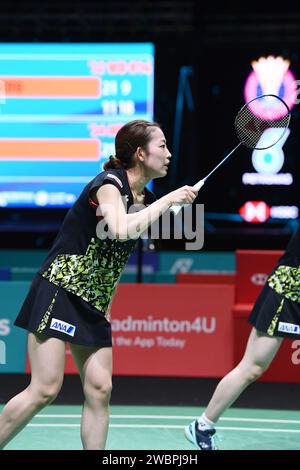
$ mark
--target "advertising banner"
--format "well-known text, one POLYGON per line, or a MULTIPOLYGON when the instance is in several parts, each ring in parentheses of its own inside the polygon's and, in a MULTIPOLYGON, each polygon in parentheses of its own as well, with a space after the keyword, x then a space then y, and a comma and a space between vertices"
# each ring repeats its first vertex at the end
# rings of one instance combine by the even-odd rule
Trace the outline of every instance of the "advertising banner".
POLYGON ((235 271, 235 258, 233 253, 229 252, 207 252, 201 251, 193 253, 185 251, 177 252, 159 252, 159 270, 162 272, 167 272, 171 274, 194 272, 201 272, 205 271, 210 272, 214 271, 233 272, 235 271))
POLYGON ((26 331, 13 325, 13 323, 25 298, 29 288, 29 282, 20 282, 0 281, 0 296, 1 300, 0 311, 0 373, 24 373, 25 370, 26 331))
MULTIPOLYGON (((232 310, 234 294, 234 285, 180 285, 158 284, 120 284, 114 300, 111 315, 113 334, 113 375, 200 377, 221 377, 232 368, 233 360, 233 337, 232 310)), ((66 359, 66 373, 78 373, 69 350, 67 350, 66 359)))
POLYGON ((234 294, 234 287, 230 285, 211 285, 121 284, 112 307, 112 319, 114 354, 114 375, 123 375, 213 377, 219 377, 225 374, 232 367, 233 353, 232 349, 233 339, 232 310, 234 294))
POLYGON ((235 303, 253 303, 257 298, 269 275, 277 264, 278 260, 283 253, 283 251, 277 250, 237 250, 236 255, 236 271, 237 275, 236 280, 236 294, 235 303))

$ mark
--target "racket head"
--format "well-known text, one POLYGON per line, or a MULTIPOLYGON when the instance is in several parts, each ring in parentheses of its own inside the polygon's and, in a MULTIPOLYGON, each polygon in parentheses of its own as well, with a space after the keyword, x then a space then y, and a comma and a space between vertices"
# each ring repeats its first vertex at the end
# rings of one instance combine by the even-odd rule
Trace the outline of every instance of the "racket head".
POLYGON ((257 97, 251 100, 244 105, 237 114, 234 125, 239 141, 244 145, 252 149, 264 150, 276 145, 281 139, 285 133, 290 121, 291 113, 289 108, 285 102, 278 96, 271 94, 265 94, 257 97))

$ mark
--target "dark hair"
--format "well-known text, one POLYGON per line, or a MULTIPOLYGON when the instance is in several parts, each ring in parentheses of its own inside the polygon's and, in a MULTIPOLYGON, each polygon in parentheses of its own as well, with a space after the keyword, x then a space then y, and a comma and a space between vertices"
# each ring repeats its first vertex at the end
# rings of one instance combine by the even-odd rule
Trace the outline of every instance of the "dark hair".
POLYGON ((130 168, 134 166, 134 161, 133 156, 139 146, 146 149, 150 139, 152 128, 160 128, 159 124, 155 122, 151 122, 143 120, 133 120, 121 127, 117 133, 115 139, 115 148, 116 156, 110 156, 103 166, 104 170, 123 168, 126 169, 130 168))

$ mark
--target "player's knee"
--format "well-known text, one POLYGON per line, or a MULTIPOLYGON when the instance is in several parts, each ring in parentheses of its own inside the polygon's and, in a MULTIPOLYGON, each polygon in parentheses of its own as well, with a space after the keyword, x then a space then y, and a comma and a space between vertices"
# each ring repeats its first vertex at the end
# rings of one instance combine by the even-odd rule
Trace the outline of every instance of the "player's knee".
POLYGON ((249 382, 253 382, 260 378, 267 368, 268 367, 263 364, 254 364, 250 366, 247 371, 247 379, 249 382))
POLYGON ((111 378, 106 378, 108 379, 104 379, 90 382, 85 384, 84 389, 84 393, 87 400, 91 402, 101 403, 103 405, 108 405, 111 397, 112 385, 111 378))
POLYGON ((34 392, 35 402, 36 402, 38 406, 45 406, 49 404, 53 401, 54 401, 58 394, 61 388, 61 383, 55 382, 52 383, 43 385, 39 385, 39 386, 35 388, 34 392))

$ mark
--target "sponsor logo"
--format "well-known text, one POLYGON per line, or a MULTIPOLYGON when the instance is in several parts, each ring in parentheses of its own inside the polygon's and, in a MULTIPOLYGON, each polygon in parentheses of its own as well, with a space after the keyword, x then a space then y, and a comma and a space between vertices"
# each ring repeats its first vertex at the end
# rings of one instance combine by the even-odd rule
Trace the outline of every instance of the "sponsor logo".
POLYGON ((130 315, 128 317, 121 320, 115 318, 112 321, 112 329, 114 333, 119 332, 145 332, 174 333, 194 333, 192 332, 210 334, 216 331, 217 325, 217 320, 215 316, 205 317, 200 316, 196 317, 192 320, 177 320, 166 317, 160 319, 154 318, 151 314, 142 319, 135 318, 130 315))
POLYGON ((75 332, 76 328, 75 326, 59 320, 54 318, 51 321, 50 329, 56 330, 58 331, 66 334, 73 337, 75 332))
POLYGON ((255 285, 264 285, 266 283, 268 275, 264 273, 256 273, 252 275, 250 279, 251 279, 251 282, 255 285))
POLYGON ((112 174, 108 173, 107 176, 109 178, 113 179, 118 183, 121 188, 123 188, 123 185, 120 179, 116 176, 112 174))
POLYGON ((239 213, 246 222, 259 223, 265 222, 270 216, 270 207, 263 201, 248 201, 240 208, 239 213))
POLYGON ((279 322, 278 329, 278 331, 289 333, 298 334, 300 335, 300 327, 299 325, 283 322, 279 322))
POLYGON ((172 266, 171 265, 170 272, 171 274, 182 273, 186 273, 190 271, 194 261, 190 258, 178 258, 172 266))

